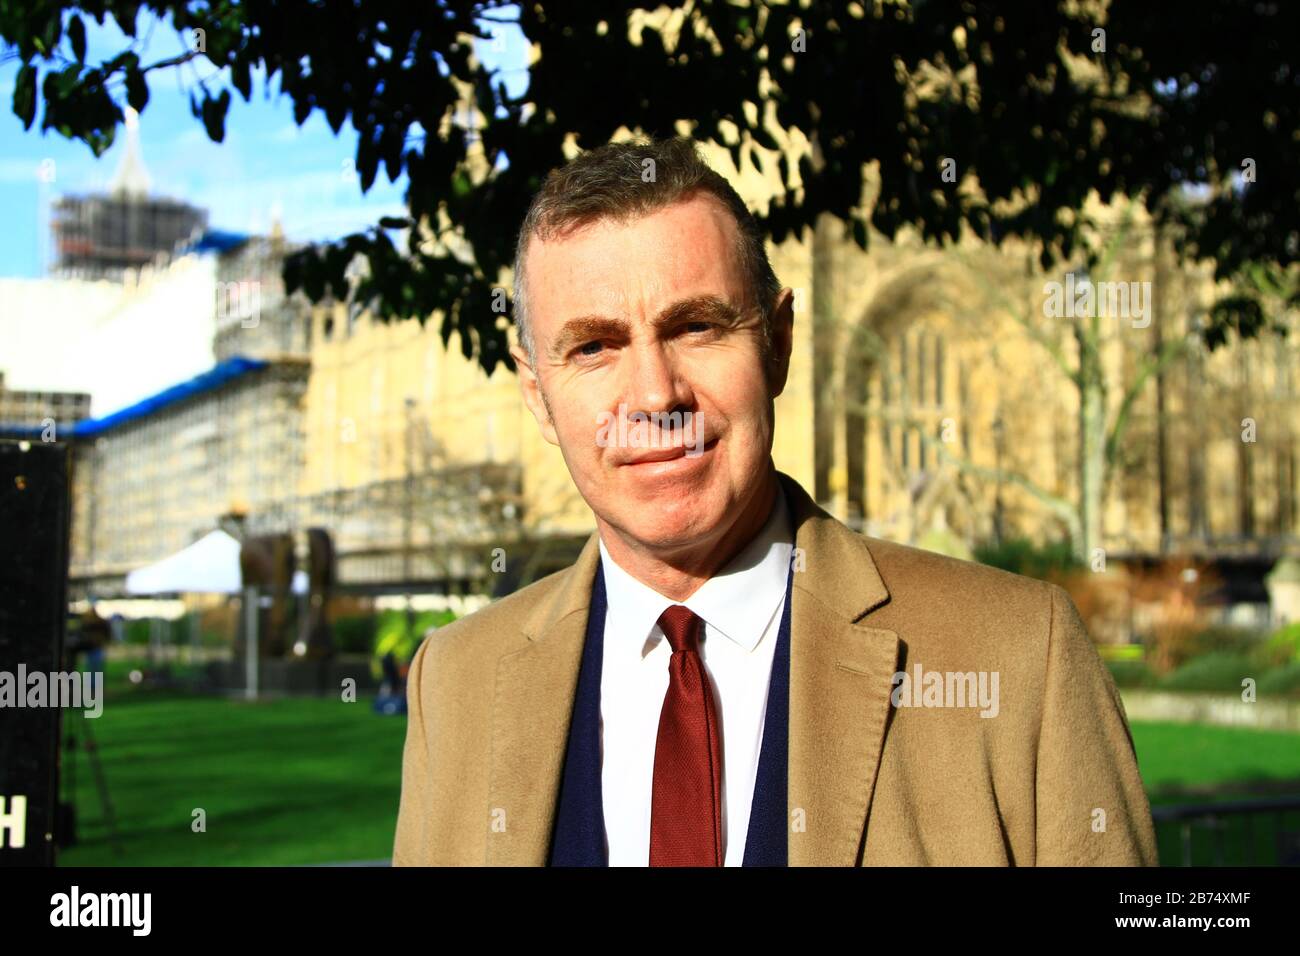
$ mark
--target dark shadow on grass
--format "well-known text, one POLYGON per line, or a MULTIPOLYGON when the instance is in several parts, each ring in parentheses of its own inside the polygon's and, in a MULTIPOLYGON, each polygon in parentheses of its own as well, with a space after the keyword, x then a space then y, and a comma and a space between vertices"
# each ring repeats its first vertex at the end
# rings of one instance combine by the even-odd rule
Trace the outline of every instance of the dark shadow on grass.
POLYGON ((1175 781, 1163 784, 1150 792, 1149 797, 1152 803, 1196 802, 1201 800, 1262 798, 1294 795, 1300 798, 1300 778, 1278 778, 1256 770, 1234 780, 1210 784, 1192 784, 1175 781))

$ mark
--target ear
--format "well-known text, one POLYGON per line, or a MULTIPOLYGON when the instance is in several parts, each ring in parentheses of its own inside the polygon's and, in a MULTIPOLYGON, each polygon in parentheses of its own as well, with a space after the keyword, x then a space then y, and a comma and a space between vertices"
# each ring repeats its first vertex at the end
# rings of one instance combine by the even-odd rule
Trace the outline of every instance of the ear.
POLYGON ((525 403, 537 422, 542 435, 550 444, 559 445, 558 437, 542 394, 541 387, 536 371, 530 363, 526 351, 517 344, 511 344, 510 353, 516 364, 521 392, 525 403))
POLYGON ((787 380, 793 345, 793 288, 785 287, 780 292, 777 297, 771 322, 772 332, 771 374, 770 383, 772 399, 778 396, 784 391, 787 380))

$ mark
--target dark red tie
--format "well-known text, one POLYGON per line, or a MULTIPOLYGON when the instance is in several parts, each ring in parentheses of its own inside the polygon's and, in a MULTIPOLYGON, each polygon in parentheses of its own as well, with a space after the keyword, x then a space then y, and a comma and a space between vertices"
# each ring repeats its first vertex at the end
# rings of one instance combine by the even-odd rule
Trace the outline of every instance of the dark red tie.
POLYGON ((665 696, 658 729, 653 776, 650 853, 650 866, 722 866, 721 805, 721 756, 720 733, 711 686, 697 649, 701 619, 683 605, 666 608, 658 621, 673 651, 669 663, 669 686, 665 696))

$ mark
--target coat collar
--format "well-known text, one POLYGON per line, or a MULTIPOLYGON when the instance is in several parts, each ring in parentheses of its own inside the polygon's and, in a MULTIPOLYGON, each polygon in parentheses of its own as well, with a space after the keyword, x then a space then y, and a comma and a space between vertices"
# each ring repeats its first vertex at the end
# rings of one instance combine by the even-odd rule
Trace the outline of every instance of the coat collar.
MULTIPOLYGON (((787 496, 795 539, 791 634, 788 795, 791 828, 788 855, 789 865, 852 865, 857 861, 883 745, 898 648, 896 633, 864 625, 861 619, 890 598, 866 541, 822 510, 793 478, 777 473, 787 496)), ((557 803, 569 723, 578 678, 593 583, 599 559, 599 538, 594 534, 553 592, 531 609, 521 624, 526 644, 499 657, 494 692, 487 862, 492 865, 544 865, 557 803)))

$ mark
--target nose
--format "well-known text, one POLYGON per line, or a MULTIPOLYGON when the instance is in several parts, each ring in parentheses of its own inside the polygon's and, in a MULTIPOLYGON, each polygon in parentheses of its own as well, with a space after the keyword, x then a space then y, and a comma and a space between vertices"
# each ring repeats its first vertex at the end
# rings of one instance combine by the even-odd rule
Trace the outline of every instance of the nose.
POLYGON ((659 340, 635 345, 630 348, 626 366, 628 377, 625 393, 629 415, 639 412, 649 415, 657 413, 685 412, 693 410, 694 396, 689 384, 683 377, 670 348, 659 340))

